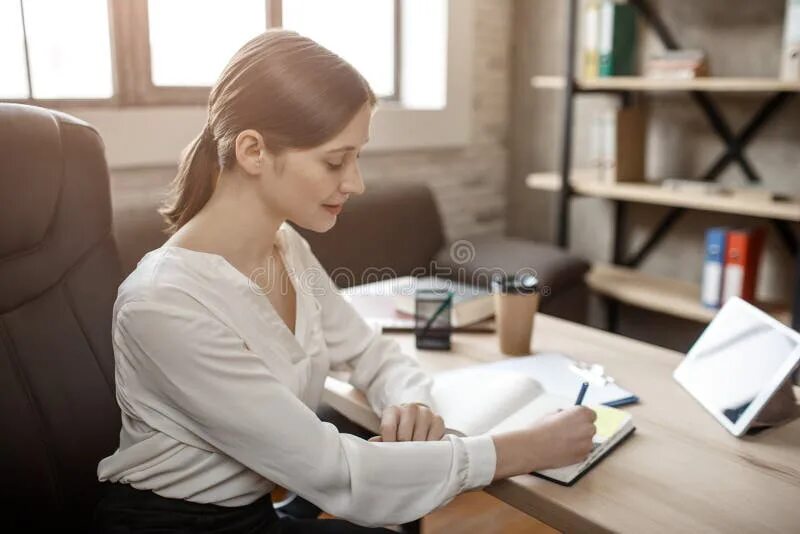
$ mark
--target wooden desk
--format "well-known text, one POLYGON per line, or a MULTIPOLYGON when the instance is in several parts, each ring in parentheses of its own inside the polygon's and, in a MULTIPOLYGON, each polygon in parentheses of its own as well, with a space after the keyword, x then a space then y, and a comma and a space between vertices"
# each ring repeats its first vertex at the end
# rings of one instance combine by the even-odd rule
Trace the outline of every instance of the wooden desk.
MULTIPOLYGON (((485 491, 563 532, 800 532, 800 420, 741 440, 732 436, 672 379, 671 375, 682 355, 676 352, 540 314, 535 318, 534 351, 559 351, 584 361, 601 363, 618 382, 641 396, 642 403, 624 408, 632 414, 637 428, 635 434, 571 488, 563 487, 526 474, 492 484, 485 491)), ((391 334, 409 354, 415 355, 426 370, 433 372, 501 359, 494 334, 454 334, 452 353, 416 351, 411 334, 391 334)), ((376 432, 379 421, 366 404, 362 395, 344 382, 328 378, 324 399, 346 416, 376 432)))

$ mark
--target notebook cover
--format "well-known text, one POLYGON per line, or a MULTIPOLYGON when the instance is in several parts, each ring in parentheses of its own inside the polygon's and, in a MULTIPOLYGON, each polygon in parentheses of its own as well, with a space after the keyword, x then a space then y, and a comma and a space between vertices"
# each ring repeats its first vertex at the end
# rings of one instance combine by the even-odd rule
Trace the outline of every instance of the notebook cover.
POLYGON ((572 486, 580 480, 585 474, 589 472, 598 464, 602 461, 612 452, 618 448, 618 446, 627 441, 630 436, 634 434, 636 427, 634 426, 626 435, 615 444, 598 457, 590 466, 580 473, 570 482, 563 482, 535 472, 531 472, 532 475, 545 480, 555 483, 559 485, 568 487, 572 486))

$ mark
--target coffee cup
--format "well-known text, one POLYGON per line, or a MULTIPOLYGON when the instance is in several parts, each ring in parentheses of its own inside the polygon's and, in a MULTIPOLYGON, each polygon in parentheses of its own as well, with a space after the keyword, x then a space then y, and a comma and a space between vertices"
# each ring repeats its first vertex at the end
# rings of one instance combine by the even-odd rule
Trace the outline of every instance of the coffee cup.
POLYGON ((538 280, 531 274, 500 276, 493 278, 491 286, 494 300, 496 329, 501 352, 507 355, 525 355, 530 354, 534 317, 538 310, 539 302, 538 280))

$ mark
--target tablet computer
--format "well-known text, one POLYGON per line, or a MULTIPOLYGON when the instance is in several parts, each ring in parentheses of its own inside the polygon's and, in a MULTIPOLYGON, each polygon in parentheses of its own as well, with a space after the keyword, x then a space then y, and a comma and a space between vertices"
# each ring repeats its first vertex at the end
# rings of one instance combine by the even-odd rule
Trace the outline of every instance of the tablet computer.
POLYGON ((736 436, 740 436, 746 432, 767 402, 798 366, 800 359, 800 335, 777 320, 739 298, 731 298, 718 313, 693 346, 672 376, 710 412, 724 427, 736 436))

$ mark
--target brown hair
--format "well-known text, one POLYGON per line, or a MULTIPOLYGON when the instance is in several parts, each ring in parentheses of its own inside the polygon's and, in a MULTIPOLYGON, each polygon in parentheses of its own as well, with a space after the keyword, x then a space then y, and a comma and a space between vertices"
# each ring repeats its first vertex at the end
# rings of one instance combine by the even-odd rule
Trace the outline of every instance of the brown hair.
POLYGON ((235 139, 242 130, 251 129, 260 132, 268 149, 275 155, 288 148, 300 149, 318 146, 331 139, 345 127, 365 103, 375 106, 376 98, 365 79, 346 61, 310 39, 286 30, 269 30, 248 42, 234 55, 211 90, 208 106, 208 122, 203 130, 185 149, 170 194, 160 211, 169 225, 167 232, 172 233, 189 221, 211 198, 220 169, 232 168, 235 162, 235 139))

